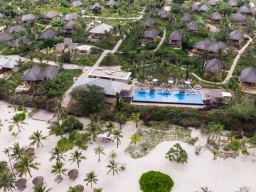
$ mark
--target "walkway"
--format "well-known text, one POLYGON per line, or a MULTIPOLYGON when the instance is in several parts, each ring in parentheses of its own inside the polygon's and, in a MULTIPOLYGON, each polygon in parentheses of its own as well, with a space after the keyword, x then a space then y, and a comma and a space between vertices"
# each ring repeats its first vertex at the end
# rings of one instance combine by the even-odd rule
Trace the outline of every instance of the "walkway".
MULTIPOLYGON (((245 45, 239 50, 237 56, 236 56, 230 69, 228 72, 228 74, 224 80, 223 82, 213 82, 205 80, 200 77, 194 73, 192 72, 191 74, 196 78, 199 80, 209 84, 220 85, 228 83, 228 82, 233 75, 233 73, 239 60, 241 56, 245 50, 250 44, 251 42, 252 44, 253 39, 247 35, 244 36, 247 37, 249 39, 245 45)), ((184 70, 186 69, 182 68, 180 69, 184 70)))
POLYGON ((164 29, 163 34, 163 38, 162 36, 161 40, 157 46, 153 51, 154 52, 156 52, 162 45, 166 37, 166 29, 164 29))

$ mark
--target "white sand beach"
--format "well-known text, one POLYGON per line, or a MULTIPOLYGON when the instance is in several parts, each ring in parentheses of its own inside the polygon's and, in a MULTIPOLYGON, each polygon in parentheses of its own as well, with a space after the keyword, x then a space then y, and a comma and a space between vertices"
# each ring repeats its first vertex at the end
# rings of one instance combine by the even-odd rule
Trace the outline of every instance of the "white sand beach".
MULTIPOLYGON (((56 183, 54 180, 56 176, 50 173, 54 162, 49 161, 50 155, 50 151, 56 144, 60 137, 53 136, 49 136, 47 141, 43 141, 44 147, 36 148, 35 154, 37 162, 41 164, 39 170, 32 170, 32 178, 27 175, 27 188, 23 191, 31 192, 33 187, 32 180, 35 176, 43 176, 48 186, 55 192, 66 192, 70 186, 74 186, 81 183, 85 188, 86 192, 94 191, 84 183, 85 173, 94 170, 99 181, 92 188, 103 188, 103 192, 139 192, 139 179, 142 173, 151 170, 157 170, 170 175, 174 181, 174 186, 172 192, 194 192, 198 190, 202 187, 207 187, 214 192, 235 192, 240 186, 246 186, 250 188, 252 192, 256 192, 256 184, 255 180, 256 176, 256 162, 252 162, 252 156, 244 157, 242 155, 235 159, 221 159, 213 160, 213 155, 207 150, 203 150, 201 154, 197 156, 194 151, 194 146, 179 142, 183 148, 187 151, 189 159, 187 164, 180 164, 172 162, 165 158, 165 154, 176 141, 164 142, 159 145, 145 157, 137 159, 133 159, 123 152, 130 142, 130 137, 136 130, 134 122, 128 122, 123 128, 123 133, 124 137, 121 140, 121 144, 117 150, 115 142, 105 143, 98 139, 96 143, 88 144, 88 149, 82 153, 87 159, 82 161, 80 165, 78 178, 74 181, 65 176, 61 183, 56 183), (109 160, 108 153, 114 149, 117 154, 116 161, 121 164, 126 164, 126 170, 120 171, 118 175, 112 176, 111 174, 107 175, 108 170, 106 166, 109 160), (101 157, 101 162, 98 162, 98 158, 95 154, 93 148, 98 145, 102 145, 105 149, 106 155, 101 157)), ((5 148, 10 147, 15 143, 19 142, 21 146, 28 146, 30 142, 28 138, 35 130, 41 130, 44 135, 49 135, 48 124, 45 122, 29 119, 26 120, 27 125, 24 125, 24 130, 16 137, 12 136, 8 130, 9 122, 15 112, 13 108, 9 108, 7 103, 0 101, 0 118, 3 124, 0 133, 0 161, 8 161, 6 155, 2 152, 5 148)), ((65 167, 69 170, 77 167, 75 163, 71 164, 69 161, 69 151, 66 158, 65 167)), ((206 138, 201 135, 196 129, 192 131, 193 136, 199 136, 199 143, 205 143, 206 138)), ((86 123, 90 122, 85 120, 86 123)))

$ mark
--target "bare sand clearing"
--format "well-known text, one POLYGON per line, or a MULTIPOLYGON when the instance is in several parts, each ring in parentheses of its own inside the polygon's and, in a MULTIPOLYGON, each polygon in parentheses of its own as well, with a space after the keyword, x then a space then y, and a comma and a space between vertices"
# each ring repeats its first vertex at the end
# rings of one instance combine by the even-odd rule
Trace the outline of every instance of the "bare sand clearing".
MULTIPOLYGON (((48 186, 53 189, 52 192, 66 192, 69 186, 74 186, 78 184, 85 185, 85 192, 92 192, 91 186, 86 186, 84 180, 86 173, 92 170, 96 172, 99 180, 97 184, 92 187, 97 188, 103 188, 103 192, 140 192, 138 182, 142 173, 151 170, 157 170, 168 174, 173 178, 175 185, 172 192, 194 192, 202 187, 208 186, 208 188, 215 192, 233 192, 241 186, 249 186, 252 192, 256 192, 256 184, 255 180, 256 176, 256 162, 252 162, 252 157, 246 157, 240 156, 235 159, 221 159, 213 160, 210 152, 206 150, 201 153, 200 156, 195 155, 193 146, 181 142, 182 147, 187 151, 189 158, 187 164, 178 164, 165 159, 165 154, 176 141, 164 142, 160 144, 149 154, 145 158, 133 159, 124 153, 125 148, 129 145, 131 134, 135 132, 135 124, 129 121, 123 128, 123 133, 124 137, 120 146, 117 150, 115 142, 105 143, 99 140, 95 143, 89 145, 88 150, 82 153, 88 158, 82 161, 80 166, 78 178, 75 181, 69 180, 67 176, 64 176, 64 180, 59 184, 54 182, 55 176, 51 173, 51 169, 54 162, 49 161, 50 156, 49 152, 56 144, 59 138, 55 136, 50 136, 47 141, 43 141, 44 147, 36 149, 35 155, 38 158, 35 160, 41 164, 40 169, 32 171, 32 179, 27 175, 28 182, 25 192, 31 192, 33 187, 32 180, 35 176, 43 176, 48 186), (111 174, 106 174, 108 170, 106 166, 109 160, 108 153, 114 149, 117 155, 116 161, 120 163, 126 163, 126 170, 121 172, 113 177, 111 174), (105 147, 106 156, 102 157, 101 162, 97 162, 97 157, 94 152, 93 148, 99 144, 105 147)), ((30 142, 28 138, 35 130, 42 130, 44 135, 48 135, 47 123, 40 121, 30 119, 26 120, 27 125, 23 125, 25 129, 16 137, 12 136, 8 130, 9 122, 15 111, 11 108, 7 108, 8 104, 4 102, 0 101, 0 118, 3 124, 0 134, 0 160, 8 160, 2 151, 7 147, 11 147, 14 143, 19 142, 21 146, 27 146, 30 142)), ((68 161, 70 152, 68 151, 66 159, 65 168, 70 169, 77 168, 76 164, 72 164, 68 161)), ((200 135, 199 131, 193 130, 192 134, 200 137, 199 143, 204 143, 206 138, 200 135)), ((85 119, 84 123, 89 123, 85 119)))

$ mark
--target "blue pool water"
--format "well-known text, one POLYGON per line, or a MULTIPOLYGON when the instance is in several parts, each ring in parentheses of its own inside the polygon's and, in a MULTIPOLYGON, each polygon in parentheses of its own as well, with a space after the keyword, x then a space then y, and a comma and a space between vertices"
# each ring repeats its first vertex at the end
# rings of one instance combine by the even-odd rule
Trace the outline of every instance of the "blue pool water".
POLYGON ((133 96, 133 101, 136 102, 142 102, 161 103, 165 103, 182 104, 201 105, 203 105, 204 104, 202 98, 201 93, 197 91, 195 94, 190 94, 189 90, 184 93, 181 93, 177 90, 172 91, 168 93, 169 92, 165 92, 160 89, 155 90, 155 92, 150 92, 147 88, 145 92, 140 91, 140 89, 136 89, 133 96))

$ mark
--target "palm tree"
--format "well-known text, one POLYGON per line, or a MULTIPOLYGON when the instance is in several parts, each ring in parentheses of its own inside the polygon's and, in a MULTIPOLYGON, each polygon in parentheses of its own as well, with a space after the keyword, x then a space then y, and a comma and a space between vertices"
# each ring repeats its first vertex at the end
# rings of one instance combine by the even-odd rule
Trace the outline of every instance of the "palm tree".
POLYGON ((96 184, 98 180, 97 177, 97 176, 94 171, 92 171, 86 174, 86 178, 83 180, 86 181, 86 185, 88 185, 90 183, 92 189, 92 184, 95 183, 96 184))
POLYGON ((104 150, 105 149, 101 146, 98 146, 94 148, 95 154, 98 155, 98 160, 100 163, 100 157, 101 153, 103 155, 105 155, 104 150))
POLYGON ((73 163, 74 162, 76 162, 79 169, 79 165, 82 159, 86 159, 86 157, 82 155, 82 152, 77 150, 75 150, 72 154, 71 152, 71 156, 69 160, 70 161, 73 163))
POLYGON ((38 167, 40 164, 36 162, 35 161, 35 157, 30 157, 27 155, 23 155, 19 161, 14 165, 15 170, 16 170, 20 178, 21 177, 24 175, 26 176, 27 172, 32 178, 31 172, 31 168, 32 169, 38 170, 39 168, 38 167))
POLYGON ((11 156, 11 158, 16 160, 17 161, 21 159, 21 158, 25 153, 25 148, 21 148, 19 144, 20 143, 16 143, 12 145, 14 146, 11 148, 11 153, 12 151, 11 156))
POLYGON ((116 140, 117 144, 117 149, 118 147, 120 142, 121 142, 120 138, 121 138, 124 136, 120 133, 123 133, 119 130, 114 130, 112 131, 113 139, 116 140))
POLYGON ((104 190, 101 188, 95 188, 94 187, 93 192, 102 192, 104 190))
POLYGON ((213 129, 211 129, 215 136, 215 139, 213 140, 218 140, 218 144, 220 144, 220 137, 221 133, 224 129, 224 126, 219 123, 218 124, 214 124, 212 128, 213 129))
POLYGON ((41 145, 43 148, 43 145, 41 141, 44 140, 48 139, 47 138, 47 137, 42 135, 42 131, 39 132, 38 130, 32 134, 29 138, 32 142, 28 145, 30 145, 34 146, 36 143, 37 148, 41 145))
POLYGON ((56 105, 54 111, 57 115, 57 121, 62 120, 66 118, 68 113, 67 110, 68 109, 63 108, 61 104, 61 100, 59 98, 56 103, 56 105))
POLYGON ((15 175, 11 173, 0 173, 0 190, 2 187, 4 192, 9 191, 13 191, 14 188, 15 190, 15 185, 14 185, 16 180, 15 175))
POLYGON ((136 144, 136 143, 141 141, 141 137, 140 134, 136 133, 134 133, 133 135, 132 133, 131 140, 131 144, 132 142, 135 146, 136 144))
POLYGON ((7 148, 4 149, 6 150, 2 151, 7 155, 10 165, 12 173, 13 173, 13 168, 11 154, 11 148, 9 147, 7 148))
POLYGON ((121 127, 124 123, 125 125, 125 123, 127 119, 125 115, 123 114, 125 113, 119 112, 118 112, 115 117, 115 119, 119 124, 120 129, 121 131, 121 127))
POLYGON ((115 172, 117 174, 118 174, 119 168, 118 167, 119 163, 115 162, 115 160, 110 160, 108 166, 107 164, 107 168, 109 168, 109 171, 107 173, 108 175, 111 171, 114 177, 115 172))
POLYGON ((69 187, 69 188, 67 192, 78 192, 78 188, 77 190, 76 187, 69 187))
POLYGON ((19 113, 17 114, 12 117, 12 122, 11 120, 12 125, 9 126, 9 130, 11 131, 15 125, 18 129, 20 133, 21 131, 20 127, 21 128, 23 128, 22 125, 27 123, 24 122, 25 118, 25 114, 23 113, 19 113))
POLYGON ((65 130, 62 123, 60 121, 56 121, 52 123, 49 128, 50 128, 50 134, 53 134, 60 135, 62 139, 65 130))
POLYGON ((95 141, 96 141, 98 134, 100 134, 102 131, 100 127, 100 124, 97 122, 91 121, 89 125, 88 125, 86 130, 91 137, 92 140, 95 141))
POLYGON ((50 153, 51 153, 51 156, 50 161, 53 161, 51 160, 56 159, 56 162, 59 163, 60 163, 61 160, 64 160, 65 162, 65 157, 64 159, 65 155, 63 154, 63 150, 62 152, 59 147, 56 147, 52 149, 50 153))
POLYGON ((48 188, 47 190, 47 186, 45 182, 34 186, 33 191, 34 192, 50 192, 51 190, 51 188, 48 188))
POLYGON ((130 117, 130 120, 133 120, 135 122, 136 126, 136 128, 138 128, 138 124, 140 119, 140 114, 138 113, 132 113, 130 117))
POLYGON ((107 129, 108 132, 111 133, 113 128, 115 127, 113 123, 114 122, 109 121, 111 122, 109 122, 105 125, 107 129))
POLYGON ((52 166, 52 170, 51 173, 53 173, 58 176, 59 179, 62 179, 62 174, 65 175, 67 174, 65 172, 68 170, 62 167, 65 165, 61 162, 56 162, 56 164, 52 166))

